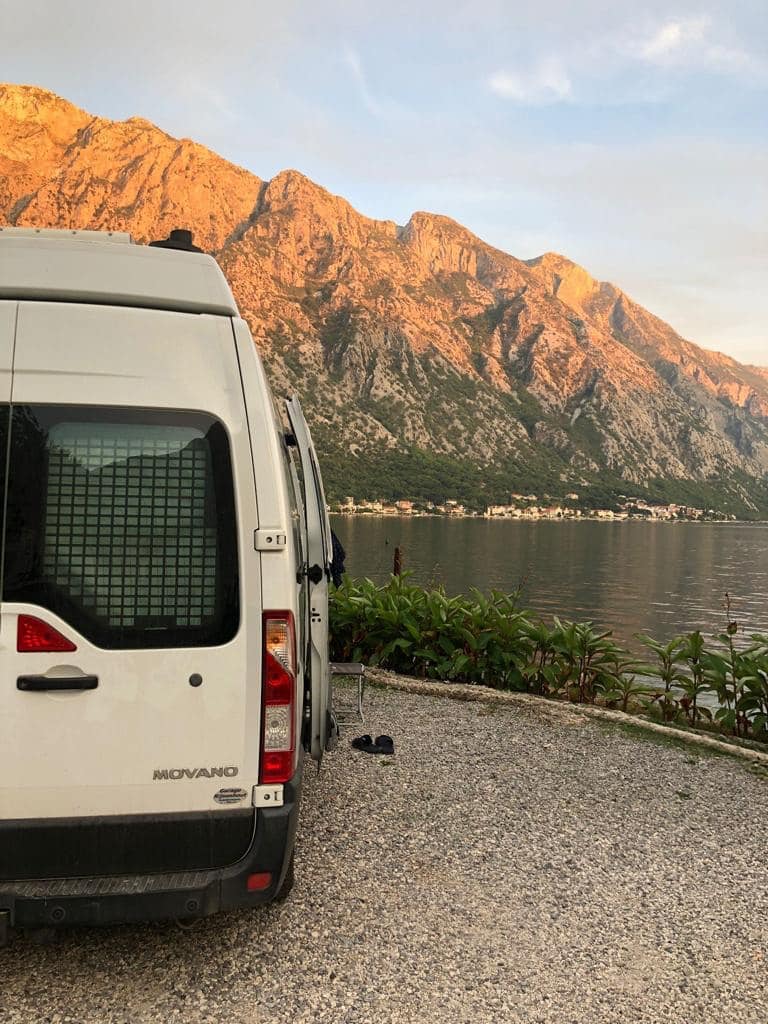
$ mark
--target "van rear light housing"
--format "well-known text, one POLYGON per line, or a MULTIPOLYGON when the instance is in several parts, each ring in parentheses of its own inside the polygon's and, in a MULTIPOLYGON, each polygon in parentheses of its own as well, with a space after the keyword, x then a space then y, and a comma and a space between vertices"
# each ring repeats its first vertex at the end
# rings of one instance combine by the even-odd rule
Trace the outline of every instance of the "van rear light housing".
POLYGON ((260 784, 283 783, 289 781, 295 772, 296 752, 295 726, 297 693, 295 629, 293 616, 290 611, 264 611, 263 616, 262 688, 262 740, 260 770, 260 784))
POLYGON ((20 614, 17 620, 17 651, 23 653, 47 653, 70 652, 77 650, 76 645, 52 626, 37 617, 25 614, 20 614))

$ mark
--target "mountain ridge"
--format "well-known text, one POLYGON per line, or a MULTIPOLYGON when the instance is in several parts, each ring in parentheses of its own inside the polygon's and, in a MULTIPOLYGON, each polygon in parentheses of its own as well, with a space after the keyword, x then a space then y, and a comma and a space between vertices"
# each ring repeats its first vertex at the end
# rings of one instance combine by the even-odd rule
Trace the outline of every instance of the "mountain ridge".
POLYGON ((372 496, 470 496, 478 503, 535 486, 555 495, 576 489, 597 501, 625 492, 710 501, 744 516, 768 513, 768 369, 748 366, 689 342, 611 283, 597 281, 581 266, 555 252, 523 261, 489 245, 449 217, 417 210, 404 225, 366 217, 294 169, 263 180, 191 140, 174 138, 141 117, 117 123, 93 116, 36 87, 0 86, 0 220, 21 225, 128 229, 142 243, 183 225, 192 228, 197 243, 217 256, 263 353, 275 387, 302 392, 328 471, 331 492, 372 496))

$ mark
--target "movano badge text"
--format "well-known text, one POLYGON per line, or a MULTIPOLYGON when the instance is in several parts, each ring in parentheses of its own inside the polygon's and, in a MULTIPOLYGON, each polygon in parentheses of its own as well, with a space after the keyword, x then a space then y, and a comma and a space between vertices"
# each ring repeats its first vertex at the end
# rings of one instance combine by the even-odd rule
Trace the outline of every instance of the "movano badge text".
POLYGON ((223 777, 230 778, 237 776, 239 772, 239 768, 235 766, 227 766, 223 767, 212 767, 155 769, 153 773, 153 780, 174 780, 208 778, 219 778, 223 777))

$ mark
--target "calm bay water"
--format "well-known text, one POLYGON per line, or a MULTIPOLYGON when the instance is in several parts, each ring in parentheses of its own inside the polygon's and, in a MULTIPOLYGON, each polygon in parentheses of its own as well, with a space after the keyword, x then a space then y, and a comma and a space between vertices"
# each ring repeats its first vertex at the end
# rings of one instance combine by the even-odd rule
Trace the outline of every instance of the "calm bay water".
POLYGON ((635 632, 649 632, 660 639, 698 628, 706 634, 721 630, 725 620, 723 602, 725 590, 733 596, 735 616, 746 632, 768 632, 768 524, 724 524, 620 522, 526 522, 467 519, 332 516, 334 528, 347 552, 347 569, 352 576, 366 576, 383 583, 391 571, 395 545, 403 549, 404 565, 419 584, 442 583, 449 593, 465 592, 471 587, 511 591, 523 584, 523 604, 542 616, 590 620, 613 629, 617 639, 631 643, 635 632))

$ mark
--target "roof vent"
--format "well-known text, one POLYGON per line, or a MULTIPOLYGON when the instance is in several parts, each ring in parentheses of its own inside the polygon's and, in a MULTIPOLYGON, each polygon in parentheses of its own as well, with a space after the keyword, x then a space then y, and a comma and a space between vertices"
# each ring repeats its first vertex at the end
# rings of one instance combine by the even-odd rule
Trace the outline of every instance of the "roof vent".
POLYGON ((149 242, 149 246, 165 248, 177 250, 202 253, 204 251, 192 243, 193 236, 191 231, 187 229, 172 229, 167 239, 153 241, 149 242))

